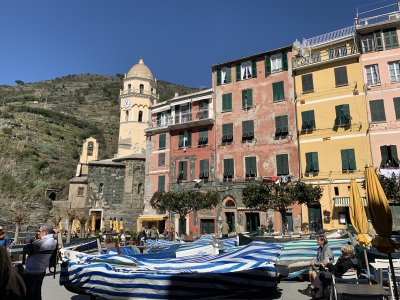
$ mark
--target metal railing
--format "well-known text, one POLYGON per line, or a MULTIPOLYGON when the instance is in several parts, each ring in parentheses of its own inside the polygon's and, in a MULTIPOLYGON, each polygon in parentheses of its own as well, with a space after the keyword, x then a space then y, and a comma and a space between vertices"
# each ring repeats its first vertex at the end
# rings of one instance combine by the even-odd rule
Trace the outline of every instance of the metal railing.
POLYGON ((307 56, 293 57, 292 62, 293 68, 297 68, 309 65, 330 61, 344 57, 347 57, 359 53, 357 45, 350 46, 344 46, 327 49, 319 52, 314 52, 307 56))
POLYGON ((388 13, 382 14, 380 15, 363 18, 356 20, 356 26, 359 27, 364 26, 377 24, 385 22, 394 21, 400 21, 400 12, 390 12, 388 13))
POLYGON ((307 46, 313 47, 314 46, 332 41, 341 39, 346 37, 353 36, 354 30, 354 26, 349 26, 351 27, 348 27, 331 32, 314 37, 306 39, 305 41, 307 46))
POLYGON ((125 90, 120 90, 120 95, 138 94, 149 95, 153 95, 154 97, 158 97, 158 95, 150 90, 134 89, 127 89, 125 90))
POLYGON ((163 118, 157 120, 151 124, 151 128, 159 128, 177 124, 182 124, 193 121, 204 120, 211 118, 210 109, 205 109, 207 110, 201 110, 194 114, 192 111, 184 113, 178 113, 174 116, 176 117, 171 116, 167 116, 163 118))

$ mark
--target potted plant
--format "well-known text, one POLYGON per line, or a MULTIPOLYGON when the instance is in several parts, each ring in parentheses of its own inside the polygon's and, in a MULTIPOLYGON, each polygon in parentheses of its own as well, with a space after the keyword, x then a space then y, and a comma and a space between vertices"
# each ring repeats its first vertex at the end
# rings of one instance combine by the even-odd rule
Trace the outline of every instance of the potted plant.
POLYGON ((330 221, 331 216, 331 212, 328 210, 324 210, 323 213, 324 217, 324 221, 325 223, 329 223, 330 221))

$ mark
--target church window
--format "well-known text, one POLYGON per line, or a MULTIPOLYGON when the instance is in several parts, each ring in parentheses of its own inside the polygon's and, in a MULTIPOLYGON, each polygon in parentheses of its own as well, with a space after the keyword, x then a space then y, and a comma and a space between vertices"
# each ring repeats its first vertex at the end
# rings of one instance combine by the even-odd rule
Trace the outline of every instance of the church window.
POLYGON ((94 143, 93 142, 89 142, 88 145, 87 152, 87 156, 92 156, 93 154, 94 143))
POLYGON ((131 88, 131 84, 128 84, 128 88, 130 91, 131 88))
POLYGON ((143 117, 143 112, 141 111, 139 111, 138 118, 138 122, 143 122, 143 119, 142 121, 143 117))
POLYGON ((151 94, 153 94, 153 88, 151 88, 151 94))
POLYGON ((142 189, 142 183, 139 183, 138 186, 137 193, 140 194, 142 189))
POLYGON ((78 187, 78 196, 83 196, 84 194, 84 187, 78 187))
POLYGON ((103 192, 103 188, 104 184, 102 183, 100 183, 99 188, 99 193, 102 194, 103 192))
POLYGON ((125 121, 128 122, 129 120, 129 111, 125 111, 125 121))
POLYGON ((144 85, 142 84, 140 84, 140 94, 143 94, 144 89, 144 85))

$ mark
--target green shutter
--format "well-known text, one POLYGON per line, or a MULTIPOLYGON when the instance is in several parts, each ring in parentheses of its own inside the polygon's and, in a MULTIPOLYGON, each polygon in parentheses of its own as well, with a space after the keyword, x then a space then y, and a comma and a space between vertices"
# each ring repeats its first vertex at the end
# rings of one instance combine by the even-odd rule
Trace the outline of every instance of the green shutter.
POLYGON ((283 174, 281 175, 288 175, 289 173, 288 156, 287 154, 283 154, 282 157, 282 170, 283 174))
POLYGON ((340 126, 338 125, 342 125, 343 120, 342 105, 337 105, 339 106, 335 106, 336 117, 335 121, 335 125, 340 126))
POLYGON ((245 89, 243 90, 242 91, 242 109, 246 109, 247 99, 246 100, 247 96, 247 90, 245 89))
POLYGON ((165 176, 158 176, 158 192, 165 192, 165 176))
POLYGON ((182 164, 183 178, 181 179, 186 180, 187 180, 187 161, 183 161, 182 164))
POLYGON ((250 160, 250 176, 255 177, 257 176, 257 168, 256 157, 251 157, 249 158, 250 160))
POLYGON ((343 122, 346 126, 347 125, 351 124, 351 117, 350 113, 349 106, 348 104, 343 104, 342 106, 342 110, 343 122))
POLYGON ((341 150, 342 166, 342 170, 349 170, 349 163, 348 154, 347 150, 341 150))
POLYGON ((388 161, 388 147, 385 145, 380 147, 381 155, 382 160, 381 161, 380 167, 383 168, 385 167, 388 161))
POLYGON ((385 48, 386 49, 391 49, 392 45, 391 47, 391 41, 390 32, 386 30, 387 31, 384 31, 385 48))
POLYGON ((203 172, 204 178, 208 178, 209 176, 209 161, 207 160, 203 160, 203 172))
POLYGON ((227 177, 229 173, 229 161, 228 159, 224 159, 224 175, 222 176, 227 177))
POLYGON ((396 120, 400 120, 400 97, 397 97, 393 99, 395 112, 396 118, 396 120))
POLYGON ((354 149, 350 149, 348 150, 349 166, 350 170, 356 170, 356 165, 355 154, 354 149))
POLYGON ((204 160, 200 160, 200 171, 199 178, 202 179, 204 174, 204 160))
POLYGON ((391 154, 392 162, 393 163, 395 167, 399 167, 400 162, 398 156, 397 152, 397 148, 396 145, 390 145, 390 150, 391 154))
POLYGON ((278 136, 281 134, 282 125, 281 120, 282 122, 281 116, 276 116, 275 119, 275 135, 278 136))
POLYGON ((313 78, 312 74, 304 74, 306 75, 302 75, 302 85, 303 93, 312 92, 313 92, 314 89, 313 84, 313 78))
POLYGON ((252 158, 248 157, 245 157, 245 173, 246 177, 248 177, 252 174, 250 174, 251 170, 250 172, 251 168, 251 161, 250 159, 252 158))
POLYGON ((228 94, 223 94, 222 97, 222 111, 232 111, 232 94, 230 93, 228 94))
POLYGON ((254 121, 250 120, 252 121, 247 121, 248 123, 247 127, 248 129, 249 139, 253 139, 254 137, 254 121))
POLYGON ((271 64, 270 57, 271 56, 267 55, 265 57, 265 72, 266 76, 270 74, 271 74, 271 64))
POLYGON ((220 85, 221 83, 221 69, 217 69, 217 85, 220 85))
POLYGON ((310 152, 308 153, 306 153, 306 166, 305 173, 308 173, 312 171, 312 165, 313 167, 312 158, 312 153, 310 152))
POLYGON ((229 159, 229 176, 233 177, 234 175, 234 159, 229 159))
POLYGON ((345 86, 343 85, 348 85, 347 70, 346 66, 342 66, 344 67, 339 67, 334 69, 335 79, 336 87, 345 86))
POLYGON ((242 121, 242 139, 247 139, 248 133, 249 132, 248 125, 247 121, 242 121))
POLYGON ((362 44, 362 40, 361 35, 357 34, 356 38, 357 46, 359 53, 362 54, 363 52, 362 44))
POLYGON ((281 127, 282 129, 281 128, 282 135, 284 135, 288 134, 288 117, 287 115, 283 115, 282 117, 281 115, 281 127))
POLYGON ((160 134, 159 137, 159 149, 164 149, 166 146, 166 134, 160 134))
POLYGON ((240 64, 236 64, 236 81, 240 81, 241 79, 241 64, 239 63, 240 64))
POLYGON ((309 129, 309 111, 304 111, 301 113, 302 117, 302 130, 305 130, 309 129))
POLYGON ((288 65, 287 52, 285 51, 283 52, 282 53, 282 66, 283 70, 288 70, 288 65))
POLYGON ((226 69, 226 82, 229 83, 231 82, 231 66, 227 66, 226 69))
POLYGON ((375 31, 374 34, 376 46, 376 50, 378 51, 382 51, 383 50, 383 46, 382 41, 381 31, 375 31))
POLYGON ((319 165, 318 156, 318 152, 312 152, 312 168, 313 172, 319 172, 319 165))
POLYGON ((247 89, 247 107, 251 107, 249 108, 253 107, 252 91, 252 89, 247 89))
POLYGON ((191 131, 187 131, 187 140, 186 147, 191 147, 192 145, 192 133, 191 131))
POLYGON ((282 81, 278 82, 273 83, 273 102, 276 102, 284 100, 284 82, 282 81))
POLYGON ((384 107, 384 103, 382 99, 378 100, 374 100, 370 101, 371 120, 373 122, 377 122, 386 121, 385 111, 384 107))
POLYGON ((257 77, 257 68, 256 64, 257 66, 257 62, 256 60, 252 60, 252 77, 255 78, 257 77))
POLYGON ((283 170, 282 161, 282 156, 280 155, 276 155, 277 172, 277 174, 278 176, 282 175, 282 168, 283 170))
POLYGON ((183 142, 184 132, 179 132, 179 142, 178 147, 181 148, 183 147, 183 142))

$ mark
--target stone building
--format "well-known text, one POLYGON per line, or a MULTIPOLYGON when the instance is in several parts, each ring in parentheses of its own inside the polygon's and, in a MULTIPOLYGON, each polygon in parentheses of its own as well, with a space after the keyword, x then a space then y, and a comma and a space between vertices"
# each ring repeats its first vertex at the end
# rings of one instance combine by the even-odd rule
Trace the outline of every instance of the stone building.
POLYGON ((137 220, 143 209, 143 201, 145 177, 145 162, 146 142, 145 131, 149 123, 149 107, 158 100, 156 92, 156 82, 150 70, 144 63, 142 57, 138 64, 134 65, 126 75, 123 81, 123 88, 120 92, 120 123, 118 151, 114 158, 98 160, 98 144, 95 139, 89 138, 84 142, 82 152, 75 177, 70 180, 70 185, 67 209, 85 217, 88 222, 89 230, 94 231, 111 228, 111 224, 118 223, 118 231, 121 227, 121 219, 125 230, 136 231, 137 220))

